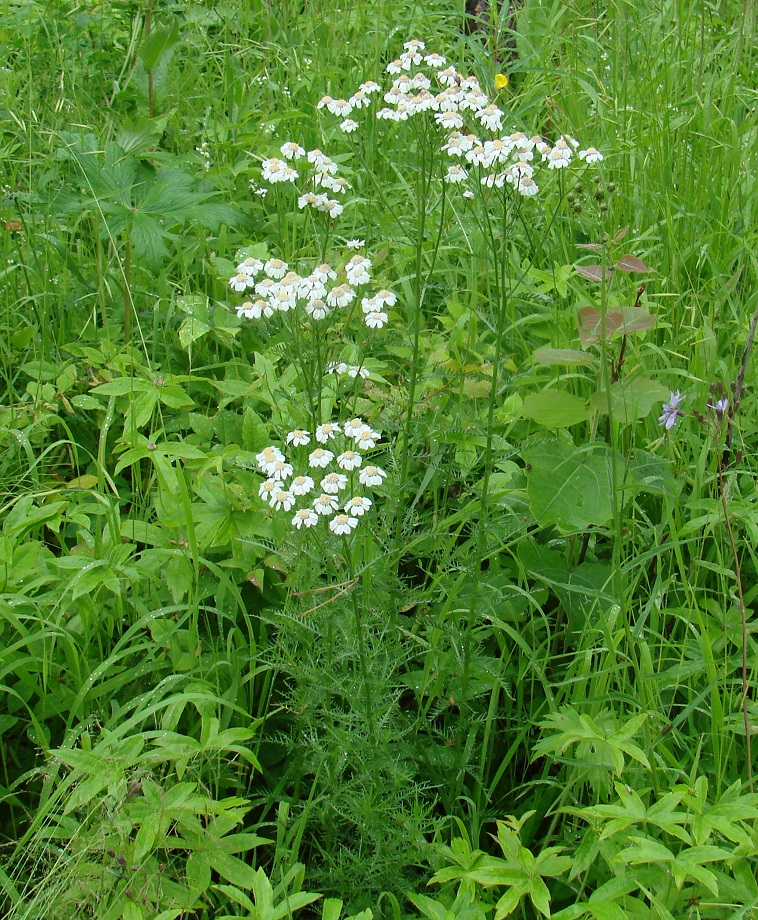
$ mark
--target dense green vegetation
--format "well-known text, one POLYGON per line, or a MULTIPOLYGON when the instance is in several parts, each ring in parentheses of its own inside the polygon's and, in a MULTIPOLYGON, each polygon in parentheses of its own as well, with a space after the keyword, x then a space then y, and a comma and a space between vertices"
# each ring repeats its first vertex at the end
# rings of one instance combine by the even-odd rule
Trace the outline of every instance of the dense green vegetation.
POLYGON ((0 915, 17 920, 323 917, 496 920, 509 915, 596 919, 758 917, 757 670, 758 525, 754 335, 758 308, 756 7, 736 0, 526 1, 517 13, 513 56, 503 14, 486 35, 466 35, 462 2, 222 4, 15 2, 0 3, 1 210, 0 215, 0 915))

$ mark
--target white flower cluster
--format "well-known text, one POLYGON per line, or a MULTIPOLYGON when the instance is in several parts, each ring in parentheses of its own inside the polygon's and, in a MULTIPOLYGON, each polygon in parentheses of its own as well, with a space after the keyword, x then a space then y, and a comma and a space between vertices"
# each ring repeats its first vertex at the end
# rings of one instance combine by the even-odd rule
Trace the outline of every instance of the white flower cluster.
MULTIPOLYGON (((253 292, 257 299, 245 301, 236 308, 238 316, 250 319, 269 318, 277 312, 288 312, 295 309, 301 301, 306 314, 314 321, 324 320, 334 309, 350 305, 358 297, 356 289, 370 282, 371 259, 356 253, 347 262, 343 269, 344 281, 327 262, 317 265, 309 275, 303 276, 291 270, 287 263, 277 258, 270 258, 265 263, 259 259, 250 257, 237 264, 237 273, 229 279, 229 286, 237 293, 253 292)), ((389 322, 385 307, 393 307, 397 301, 397 295, 383 288, 372 297, 365 296, 360 301, 365 325, 370 329, 381 328, 389 322)))
MULTIPOLYGON (((405 43, 403 53, 385 69, 395 78, 383 98, 388 105, 376 112, 377 119, 402 122, 423 112, 433 112, 434 120, 448 135, 441 149, 462 162, 449 166, 445 179, 449 184, 460 184, 469 180, 469 167, 477 167, 480 184, 488 188, 510 186, 525 197, 534 197, 539 191, 534 175, 538 164, 555 171, 570 165, 580 143, 566 134, 552 146, 538 136, 529 137, 519 130, 503 136, 504 112, 491 102, 475 76, 461 74, 438 53, 427 54, 423 41, 413 40, 405 43), (474 119, 482 130, 495 136, 483 138, 471 133, 461 133, 466 122, 474 119), (431 76, 416 69, 423 64, 429 69, 431 76), (433 92, 433 77, 440 91, 433 92), (541 159, 535 165, 535 151, 541 159)), ((355 97, 345 100, 335 100, 327 96, 318 105, 339 116, 350 114, 355 97)), ((579 159, 590 165, 603 160, 603 156, 594 146, 578 152, 579 159)))
POLYGON ((314 527, 322 517, 329 520, 329 530, 338 535, 349 535, 372 506, 372 499, 354 491, 359 485, 362 492, 382 485, 387 473, 376 465, 363 465, 364 457, 360 452, 374 449, 381 435, 358 417, 343 423, 325 423, 317 427, 313 434, 305 430, 297 429, 287 433, 286 443, 294 448, 307 448, 314 440, 318 446, 308 452, 306 461, 303 450, 297 464, 304 469, 295 476, 295 467, 277 446, 268 446, 256 455, 258 467, 266 477, 259 487, 259 496, 276 511, 295 512, 290 522, 295 529, 314 527))
MULTIPOLYGON (((306 180, 306 189, 298 198, 298 208, 312 207, 335 220, 343 211, 343 205, 335 198, 330 198, 328 193, 341 194, 352 187, 347 180, 336 175, 338 168, 337 164, 320 150, 316 149, 306 152, 304 148, 295 142, 290 141, 283 144, 280 149, 283 159, 272 157, 263 161, 261 171, 261 179, 271 184, 287 182, 296 183, 302 176, 292 163, 305 159, 309 165, 309 175, 306 180)), ((255 183, 251 179, 251 187, 255 188, 255 183)))

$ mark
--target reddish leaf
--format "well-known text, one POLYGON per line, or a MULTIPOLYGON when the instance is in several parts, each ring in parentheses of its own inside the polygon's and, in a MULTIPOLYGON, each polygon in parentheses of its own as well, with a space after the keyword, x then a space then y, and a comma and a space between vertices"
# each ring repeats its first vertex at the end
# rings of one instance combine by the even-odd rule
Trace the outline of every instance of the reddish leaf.
POLYGON ((627 225, 626 227, 620 228, 616 233, 613 238, 614 242, 619 242, 627 235, 629 228, 627 225))
POLYGON ((624 255, 616 264, 614 267, 619 270, 626 272, 633 272, 646 273, 652 271, 641 260, 632 255, 624 255))
POLYGON ((588 280, 598 282, 608 279, 611 275, 610 269, 605 269, 602 265, 596 264, 589 265, 575 265, 574 267, 577 273, 588 280))
MULTIPOLYGON (((605 318, 605 337, 609 338, 615 335, 625 335, 647 330, 655 326, 657 321, 656 317, 643 308, 633 307, 626 307, 606 310, 605 318)), ((587 306, 580 309, 580 315, 578 325, 579 338, 583 346, 597 342, 602 335, 602 315, 600 310, 594 307, 587 306)))

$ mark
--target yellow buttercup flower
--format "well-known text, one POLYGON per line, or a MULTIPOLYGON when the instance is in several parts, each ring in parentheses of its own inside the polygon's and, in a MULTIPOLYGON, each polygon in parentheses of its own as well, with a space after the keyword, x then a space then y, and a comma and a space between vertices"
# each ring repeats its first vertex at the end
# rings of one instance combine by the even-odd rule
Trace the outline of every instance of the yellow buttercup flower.
POLYGON ((499 90, 505 89, 509 85, 509 80, 508 76, 502 73, 495 74, 494 80, 496 88, 499 90))

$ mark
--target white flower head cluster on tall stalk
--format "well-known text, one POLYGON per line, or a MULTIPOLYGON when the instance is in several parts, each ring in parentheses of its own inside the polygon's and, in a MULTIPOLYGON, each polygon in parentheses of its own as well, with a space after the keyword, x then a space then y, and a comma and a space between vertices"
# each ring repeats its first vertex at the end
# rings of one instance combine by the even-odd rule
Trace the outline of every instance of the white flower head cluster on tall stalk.
MULTIPOLYGON (((569 135, 562 135, 552 145, 539 136, 529 136, 515 126, 506 135, 504 125, 507 116, 484 92, 477 77, 461 73, 440 54, 427 52, 424 41, 414 39, 405 43, 403 53, 387 65, 386 72, 395 79, 383 95, 384 106, 374 113, 377 120, 400 123, 426 112, 430 112, 443 137, 441 148, 454 161, 443 178, 448 185, 461 185, 464 197, 473 197, 469 182, 488 188, 511 188, 522 196, 530 198, 538 195, 539 187, 535 175, 539 169, 552 171, 566 168, 577 159, 587 165, 601 162, 604 156, 594 146, 579 150, 580 143, 569 135)), ((350 98, 337 100, 324 96, 316 107, 344 119, 356 110, 370 105, 370 93, 381 91, 377 83, 369 82, 350 98)), ((342 130, 355 130, 359 125, 351 118, 349 127, 342 130)))
POLYGON ((340 537, 350 535, 373 505, 373 499, 366 495, 382 484, 387 475, 383 469, 373 464, 364 464, 365 452, 376 448, 381 435, 359 417, 347 421, 323 423, 312 432, 300 428, 287 433, 286 444, 293 449, 291 463, 279 447, 273 445, 265 448, 256 455, 257 466, 265 478, 259 488, 259 497, 270 505, 274 511, 292 512, 291 525, 296 530, 313 528, 323 519, 328 521, 329 530, 340 537))

